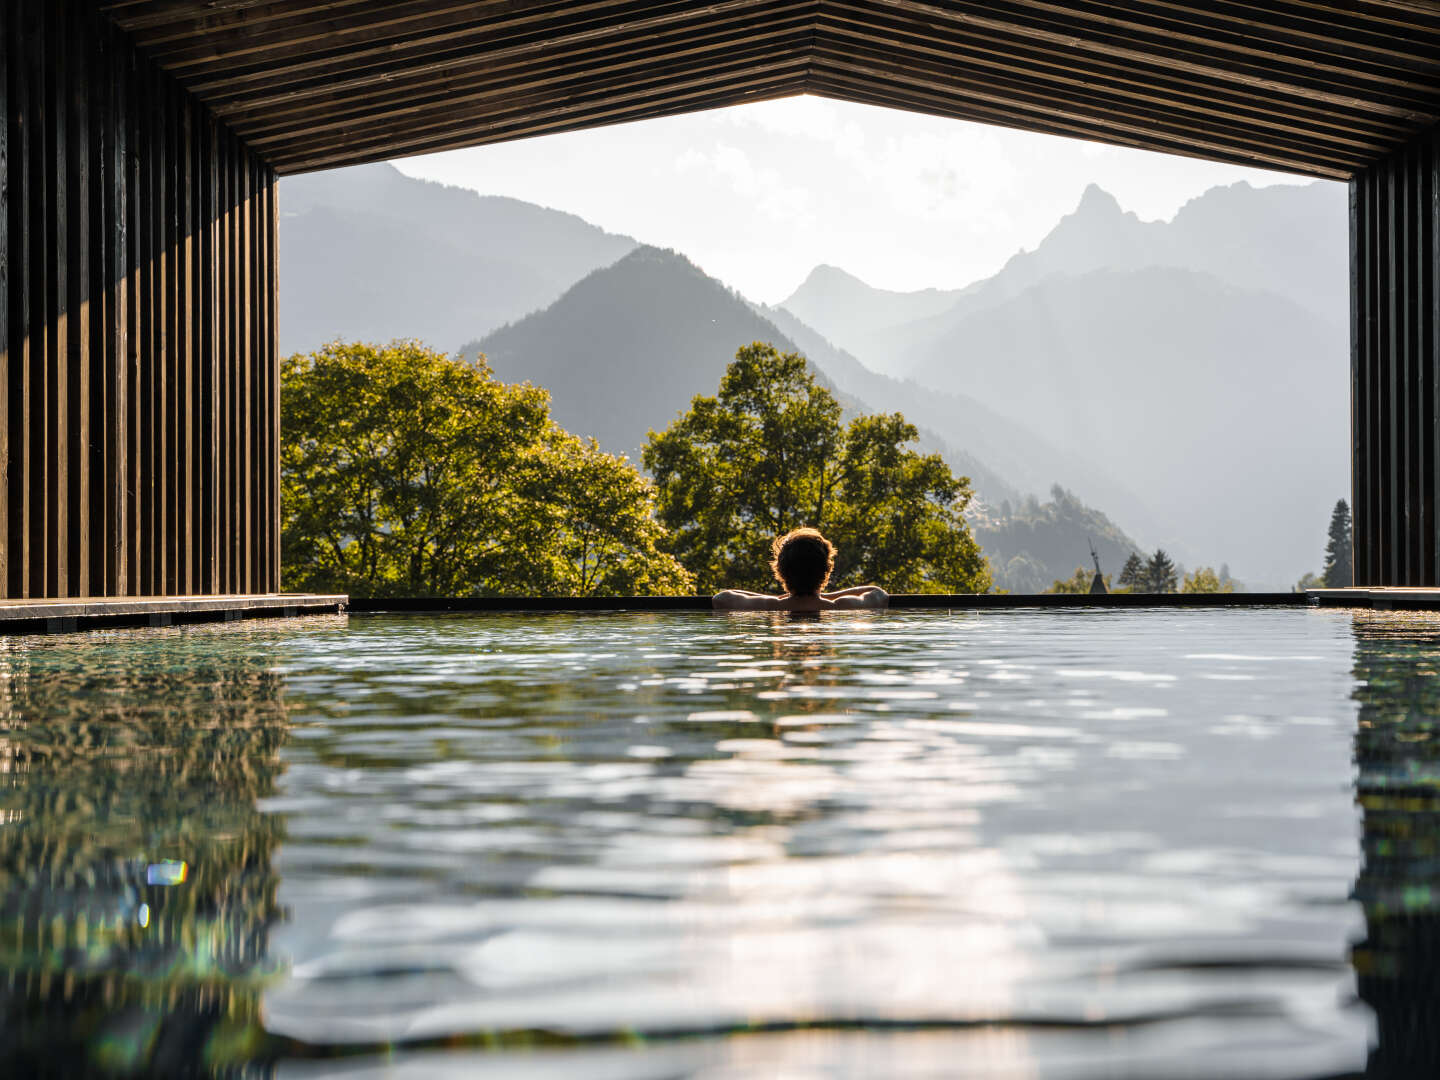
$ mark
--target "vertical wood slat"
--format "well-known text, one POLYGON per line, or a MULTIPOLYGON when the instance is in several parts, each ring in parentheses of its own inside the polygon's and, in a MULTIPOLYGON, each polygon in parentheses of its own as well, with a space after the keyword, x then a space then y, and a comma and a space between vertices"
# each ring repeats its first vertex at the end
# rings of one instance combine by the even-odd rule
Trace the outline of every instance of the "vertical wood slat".
POLYGON ((9 530, 9 449, 10 435, 9 412, 10 344, 12 335, 10 329, 10 247, 9 136, 11 112, 10 79, 14 66, 8 63, 13 33, 11 22, 14 13, 11 7, 0 9, 0 56, 7 59, 6 67, 0 74, 0 591, 4 590, 9 579, 9 556, 11 540, 9 530))
POLYGON ((66 595, 82 596, 90 593, 90 463, 89 458, 91 387, 91 201, 90 194, 92 161, 88 106, 93 92, 78 75, 79 71, 95 72, 96 50, 93 36, 85 34, 84 12, 67 12, 66 37, 74 44, 73 61, 78 72, 66 84, 68 169, 65 197, 72 209, 67 265, 69 306, 71 313, 66 365, 67 406, 64 420, 67 462, 66 515, 69 527, 62 535, 66 553, 66 579, 60 587, 66 595))
POLYGON ((84 515, 86 531, 84 577, 75 591, 82 596, 106 589, 106 520, 109 510, 106 415, 108 395, 107 335, 109 292, 106 286, 109 249, 115 238, 103 225, 111 164, 105 138, 113 78, 110 69, 109 35, 102 26, 97 33, 85 36, 83 23, 76 33, 85 44, 88 68, 92 74, 89 95, 79 95, 87 115, 86 151, 89 161, 86 238, 89 245, 85 283, 89 315, 85 328, 89 341, 81 351, 83 374, 88 386, 85 408, 86 429, 82 451, 85 457, 81 478, 85 489, 77 510, 84 515))
POLYGON ((8 0, 0 9, 0 409, 0 597, 274 590, 278 585, 278 510, 275 442, 275 178, 272 170, 170 78, 138 54, 127 37, 84 0, 8 0))
POLYGON ((1351 181, 1352 343, 1352 429, 1355 580, 1357 585, 1440 585, 1440 265, 1440 132, 1429 131, 1359 174, 1351 181))
POLYGON ((7 22, 5 81, 7 85, 7 149, 5 182, 8 202, 6 260, 9 273, 8 322, 0 331, 6 333, 9 364, 6 390, 7 468, 3 497, 6 504, 7 572, 0 586, 10 598, 24 596, 28 580, 28 525, 25 519, 28 442, 26 387, 29 367, 29 253, 30 249, 29 176, 30 109, 28 103, 28 67, 20 56, 19 43, 25 39, 28 14, 15 5, 11 5, 2 12, 7 22))
POLYGON ((43 585, 47 596, 66 596, 68 543, 68 355, 71 312, 68 274, 71 204, 66 191, 69 166, 67 108, 70 62, 64 6, 58 5, 47 7, 48 36, 55 46, 46 74, 47 191, 52 204, 47 223, 50 260, 47 281, 45 376, 46 385, 45 440, 45 498, 44 535, 46 571, 43 585))
POLYGON ((26 474, 23 480, 27 580, 23 596, 46 596, 46 474, 45 470, 47 397, 46 362, 50 254, 53 242, 48 224, 53 213, 45 166, 50 153, 45 71, 41 61, 49 40, 43 12, 32 6, 27 8, 29 37, 39 48, 21 59, 28 69, 30 111, 26 119, 31 132, 29 167, 30 192, 28 229, 30 240, 26 273, 30 280, 27 340, 27 367, 22 395, 25 407, 24 428, 27 437, 26 474))

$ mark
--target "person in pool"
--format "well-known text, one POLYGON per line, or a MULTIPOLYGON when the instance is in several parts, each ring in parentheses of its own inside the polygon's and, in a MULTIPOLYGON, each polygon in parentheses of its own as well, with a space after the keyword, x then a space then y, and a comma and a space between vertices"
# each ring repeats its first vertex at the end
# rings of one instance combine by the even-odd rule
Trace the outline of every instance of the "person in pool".
POLYGON ((786 592, 779 596, 738 589, 726 589, 712 598, 713 608, 720 610, 759 610, 809 612, 837 609, 874 609, 888 607, 888 594, 878 586, 866 585, 828 593, 821 592, 834 568, 835 548, 817 529, 801 527, 775 539, 772 546, 771 570, 786 592))

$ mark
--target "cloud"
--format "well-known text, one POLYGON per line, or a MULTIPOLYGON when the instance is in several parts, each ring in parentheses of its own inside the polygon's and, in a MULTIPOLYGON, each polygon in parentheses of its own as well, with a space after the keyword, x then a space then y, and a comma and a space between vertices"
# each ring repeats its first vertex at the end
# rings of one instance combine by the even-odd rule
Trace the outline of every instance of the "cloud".
POLYGON ((725 180, 732 191, 743 198, 762 216, 772 219, 808 224, 813 223, 813 196, 808 187, 787 183, 779 170, 773 167, 756 165, 747 151, 731 144, 721 144, 706 152, 690 147, 676 158, 675 170, 682 175, 707 171, 716 178, 725 180))

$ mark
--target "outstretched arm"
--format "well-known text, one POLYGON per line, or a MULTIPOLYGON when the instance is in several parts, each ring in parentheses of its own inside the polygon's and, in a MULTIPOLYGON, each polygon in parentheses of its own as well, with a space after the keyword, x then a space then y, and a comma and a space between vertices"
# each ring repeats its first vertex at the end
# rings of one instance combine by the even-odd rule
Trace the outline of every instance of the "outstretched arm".
POLYGON ((717 610, 777 610, 780 605, 780 598, 772 595, 739 589, 728 589, 717 593, 712 599, 712 607, 717 610))
POLYGON ((877 586, 865 585, 825 595, 827 599, 833 600, 838 608, 856 609, 867 608, 879 609, 888 607, 889 597, 885 590, 877 586))
POLYGON ((862 585, 830 592, 826 592, 821 594, 824 598, 834 600, 848 596, 863 595, 875 590, 881 591, 878 586, 870 585, 862 585))

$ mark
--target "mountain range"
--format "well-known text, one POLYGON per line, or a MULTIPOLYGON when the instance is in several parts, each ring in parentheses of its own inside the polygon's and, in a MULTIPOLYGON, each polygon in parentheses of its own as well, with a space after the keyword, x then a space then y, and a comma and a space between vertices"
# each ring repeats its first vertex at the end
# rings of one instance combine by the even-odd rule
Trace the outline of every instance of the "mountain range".
MULTIPOLYGON (((907 296, 870 287, 831 268, 814 272, 782 306, 865 360, 866 364, 936 391, 961 391, 1034 431, 1140 495, 1144 507, 1077 481, 1076 491, 1106 506, 1154 542, 1212 566, 1226 560, 1251 581, 1281 588, 1321 561, 1320 538, 1328 507, 1348 492, 1348 391, 1347 194, 1341 184, 1278 185, 1258 190, 1244 183, 1210 190, 1184 206, 1171 222, 1143 222, 1094 185, 1034 251, 1016 254, 997 275, 948 295, 944 311, 889 323, 907 296)), ((917 308, 939 304, 935 290, 910 295, 917 308)))
POLYGON ((1251 584, 1284 587, 1318 563, 1329 509, 1348 487, 1344 189, 1337 185, 1216 188, 1188 204, 1169 222, 1142 222, 1093 186, 1035 250, 1016 254, 995 276, 954 291, 887 292, 837 268, 820 267, 779 307, 753 304, 676 253, 645 247, 558 211, 407 178, 387 165, 286 179, 281 183, 282 346, 294 351, 332 339, 418 337, 446 350, 485 351, 498 376, 548 387, 559 422, 633 456, 650 428, 663 428, 697 393, 712 393, 737 346, 757 339, 803 353, 851 411, 901 411, 922 429, 921 442, 972 478, 981 499, 971 517, 998 564, 1024 570, 1010 586, 1031 588, 1046 574, 1064 578, 1089 557, 1079 533, 1096 530, 1103 561, 1136 544, 1115 522, 1188 562, 1223 563, 1251 584), (1052 545, 1035 531, 1060 532, 1071 538, 1052 545), (1024 529, 1006 515, 1027 504, 1024 529), (1051 491, 1043 510, 1028 497, 1051 491))
POLYGON ((575 216, 509 198, 478 195, 470 190, 409 178, 386 163, 287 177, 280 186, 280 347, 285 354, 313 349, 330 340, 385 340, 415 336, 447 349, 551 303, 585 274, 616 261, 637 245, 633 239, 609 233, 575 216))

